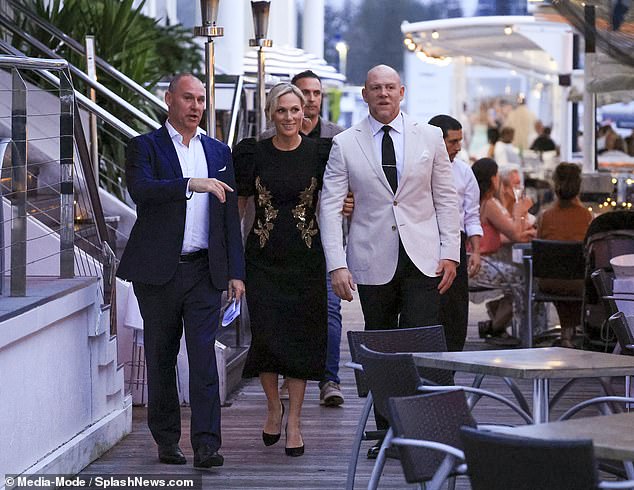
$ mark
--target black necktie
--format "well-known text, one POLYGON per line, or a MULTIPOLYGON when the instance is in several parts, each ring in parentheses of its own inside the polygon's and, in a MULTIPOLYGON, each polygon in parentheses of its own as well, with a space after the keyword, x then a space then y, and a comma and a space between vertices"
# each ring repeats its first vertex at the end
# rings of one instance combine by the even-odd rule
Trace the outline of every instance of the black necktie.
POLYGON ((389 134, 391 127, 386 125, 381 128, 384 133, 382 140, 382 167, 389 184, 395 194, 397 188, 397 173, 395 152, 392 138, 389 134))

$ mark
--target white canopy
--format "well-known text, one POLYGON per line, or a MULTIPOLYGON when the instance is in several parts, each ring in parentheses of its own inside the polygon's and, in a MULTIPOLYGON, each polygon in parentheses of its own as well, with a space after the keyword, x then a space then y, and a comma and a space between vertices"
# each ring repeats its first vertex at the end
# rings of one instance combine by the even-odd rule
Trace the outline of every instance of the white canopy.
MULTIPOLYGON (((316 73, 322 80, 325 85, 342 85, 345 80, 345 76, 337 71, 335 68, 327 64, 325 60, 298 48, 287 48, 289 47, 277 48, 275 46, 271 48, 264 48, 265 56, 265 72, 268 75, 292 78, 296 74, 302 71, 309 69, 316 73)), ((245 74, 256 74, 258 65, 257 56, 257 48, 251 48, 245 53, 244 62, 244 70, 245 74)))

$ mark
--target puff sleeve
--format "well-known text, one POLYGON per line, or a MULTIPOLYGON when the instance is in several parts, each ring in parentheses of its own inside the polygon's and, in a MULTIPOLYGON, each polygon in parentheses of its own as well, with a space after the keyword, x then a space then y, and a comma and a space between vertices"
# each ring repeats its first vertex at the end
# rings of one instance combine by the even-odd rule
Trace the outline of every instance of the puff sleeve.
POLYGON ((246 138, 239 142, 233 150, 233 156, 238 197, 248 197, 255 194, 255 163, 256 147, 257 141, 253 138, 246 138))

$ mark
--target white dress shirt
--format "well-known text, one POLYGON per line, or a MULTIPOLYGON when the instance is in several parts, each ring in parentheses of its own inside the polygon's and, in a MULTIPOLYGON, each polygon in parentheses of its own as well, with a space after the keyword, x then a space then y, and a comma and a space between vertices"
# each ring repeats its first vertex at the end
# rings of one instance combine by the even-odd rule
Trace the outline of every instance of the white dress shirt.
POLYGON ((479 207, 480 193, 476 178, 470 166, 462 160, 455 158, 452 163, 452 168, 455 185, 458 196, 458 203, 460 218, 460 229, 469 237, 476 235, 483 236, 483 230, 481 225, 479 207))
MULTIPOLYGON (((209 195, 205 193, 190 192, 188 182, 185 228, 181 253, 185 254, 208 248, 209 216, 209 195)), ((183 137, 167 120, 165 125, 176 151, 184 178, 208 178, 208 167, 201 140, 201 135, 205 133, 201 128, 197 128, 196 133, 187 146, 183 145, 183 137)))
MULTIPOLYGON (((404 142, 404 125, 402 113, 400 111, 395 119, 386 125, 391 127, 389 134, 393 141, 396 159, 397 177, 398 182, 401 177, 403 168, 404 142)), ((378 162, 382 164, 382 141, 384 133, 382 129, 385 125, 376 120, 370 115, 368 115, 369 123, 372 131, 375 153, 378 162)))

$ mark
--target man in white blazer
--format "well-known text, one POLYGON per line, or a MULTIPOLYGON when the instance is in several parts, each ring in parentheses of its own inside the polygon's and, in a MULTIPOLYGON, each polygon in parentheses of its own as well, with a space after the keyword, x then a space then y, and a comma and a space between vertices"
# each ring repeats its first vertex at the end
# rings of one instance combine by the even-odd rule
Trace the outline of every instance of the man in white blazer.
POLYGON ((405 89, 397 72, 387 65, 379 65, 369 70, 362 94, 369 108, 369 117, 335 137, 324 177, 320 208, 320 226, 327 265, 336 294, 349 302, 358 283, 366 330, 424 326, 438 323, 440 295, 451 286, 460 258, 460 223, 456 190, 452 181, 452 170, 440 128, 414 121, 399 110, 405 89), (354 210, 350 223, 346 251, 343 243, 341 203, 350 189, 354 196, 354 210))
MULTIPOLYGON (((441 129, 414 121, 400 111, 404 89, 397 71, 385 65, 379 65, 369 70, 362 93, 369 109, 369 117, 335 137, 324 176, 320 204, 320 225, 322 242, 334 291, 340 298, 351 301, 356 282, 358 286, 366 330, 403 328, 438 324, 440 297, 452 284, 460 257, 460 223, 457 194, 452 181, 452 171, 441 129), (349 190, 354 194, 354 211, 350 220, 346 254, 342 233, 342 203, 349 190)), ((377 429, 387 429, 389 423, 375 411, 377 429)), ((381 441, 368 450, 368 458, 377 458, 381 441)))

